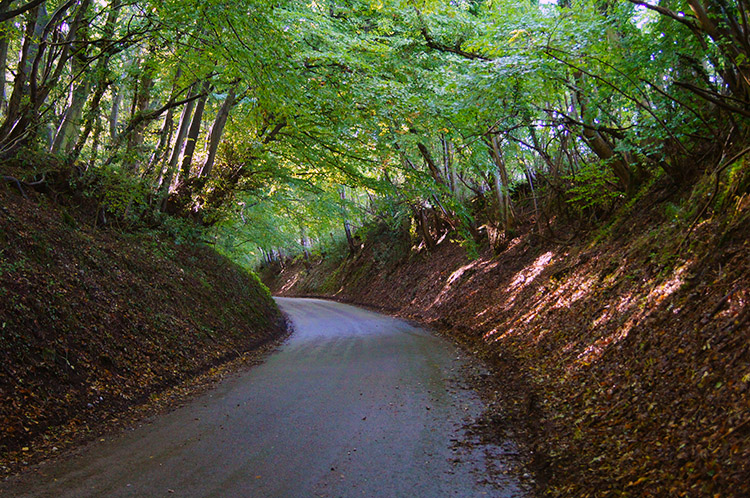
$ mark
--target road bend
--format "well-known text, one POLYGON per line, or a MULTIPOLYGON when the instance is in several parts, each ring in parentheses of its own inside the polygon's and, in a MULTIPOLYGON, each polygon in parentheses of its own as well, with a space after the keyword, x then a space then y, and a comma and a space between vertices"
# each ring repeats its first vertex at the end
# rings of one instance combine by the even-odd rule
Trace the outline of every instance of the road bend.
POLYGON ((278 298, 277 302, 294 324, 294 332, 285 344, 260 365, 227 380, 178 409, 108 440, 95 442, 74 453, 0 485, 0 495, 38 497, 126 496, 275 497, 518 497, 526 495, 518 481, 502 472, 514 450, 512 442, 496 445, 482 444, 467 427, 482 413, 482 402, 461 377, 463 360, 459 351, 448 342, 407 322, 343 304, 321 300, 278 298))

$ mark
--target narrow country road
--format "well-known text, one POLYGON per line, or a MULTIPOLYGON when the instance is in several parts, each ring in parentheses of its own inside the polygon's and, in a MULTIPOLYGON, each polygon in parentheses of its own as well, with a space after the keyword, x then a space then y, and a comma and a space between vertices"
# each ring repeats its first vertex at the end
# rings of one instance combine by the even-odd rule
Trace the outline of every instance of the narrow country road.
POLYGON ((514 451, 510 442, 504 447, 481 445, 464 427, 481 413, 482 401, 462 382, 460 353, 445 341, 408 323, 358 308, 322 300, 278 298, 279 305, 292 319, 295 331, 289 340, 261 365, 231 379, 179 409, 111 440, 93 443, 77 455, 60 462, 41 466, 38 470, 0 486, 0 495, 66 497, 99 496, 336 497, 523 497, 520 483, 502 474, 502 453, 514 451), (495 471, 495 477, 487 479, 488 456, 495 456, 495 471))

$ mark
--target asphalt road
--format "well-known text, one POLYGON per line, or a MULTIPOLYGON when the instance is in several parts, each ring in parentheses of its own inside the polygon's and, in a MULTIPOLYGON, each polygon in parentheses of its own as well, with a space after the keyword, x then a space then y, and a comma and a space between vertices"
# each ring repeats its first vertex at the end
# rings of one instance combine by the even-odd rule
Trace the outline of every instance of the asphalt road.
POLYGON ((2 496, 78 497, 89 496, 346 497, 513 497, 525 495, 515 478, 502 476, 503 454, 513 451, 512 442, 498 446, 481 444, 466 426, 482 412, 482 401, 463 382, 460 353, 445 341, 408 323, 354 307, 320 300, 278 298, 279 305, 291 318, 296 329, 288 341, 262 364, 225 382, 183 407, 113 439, 92 443, 77 454, 47 465, 1 486, 2 496), (494 477, 488 478, 488 468, 494 468, 494 477))

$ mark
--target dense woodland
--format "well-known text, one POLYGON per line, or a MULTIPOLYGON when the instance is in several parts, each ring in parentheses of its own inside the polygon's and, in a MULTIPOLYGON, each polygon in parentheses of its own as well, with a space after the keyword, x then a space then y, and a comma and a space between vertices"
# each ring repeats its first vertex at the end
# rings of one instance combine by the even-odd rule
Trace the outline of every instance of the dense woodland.
POLYGON ((694 209, 725 209, 726 190, 747 188, 741 160, 750 112, 749 5, 744 0, 519 2, 499 0, 421 1, 248 1, 4 0, 0 3, 0 113, 0 150, 6 182, 20 189, 61 189, 60 182, 79 194, 98 225, 132 226, 164 223, 167 214, 186 221, 225 251, 245 257, 259 247, 268 260, 283 252, 346 240, 354 250, 353 229, 373 217, 410 231, 429 250, 446 232, 456 234, 469 245, 487 242, 500 251, 518 223, 534 222, 541 236, 555 238, 548 222, 557 215, 586 223, 600 219, 661 178, 685 190, 706 174, 715 176, 719 201, 694 209))

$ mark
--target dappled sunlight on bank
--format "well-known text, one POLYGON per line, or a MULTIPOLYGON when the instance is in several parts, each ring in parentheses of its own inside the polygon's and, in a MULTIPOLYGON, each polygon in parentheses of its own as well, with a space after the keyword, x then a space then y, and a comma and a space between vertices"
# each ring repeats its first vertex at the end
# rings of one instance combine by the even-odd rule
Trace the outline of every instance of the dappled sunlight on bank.
POLYGON ((411 259, 386 276, 375 275, 374 283, 359 292, 358 300, 396 307, 399 313, 432 324, 507 368, 528 374, 528 390, 538 396, 533 406, 544 418, 545 442, 555 452, 554 465, 565 470, 570 462, 608 474, 614 467, 626 485, 639 480, 634 461, 653 475, 662 475, 665 467, 681 482, 694 478, 694 472, 716 472, 718 457, 696 455, 695 448, 710 448, 737 470, 740 454, 730 448, 738 442, 737 426, 746 427, 746 417, 727 418, 726 413, 747 413, 747 392, 750 376, 736 366, 747 364, 747 280, 746 243, 737 229, 730 250, 707 249, 701 257, 691 248, 675 256, 680 237, 665 245, 651 230, 599 244, 555 246, 520 236, 503 252, 494 256, 488 251, 475 260, 467 260, 459 246, 442 245, 429 259, 411 259), (722 420, 720 427, 711 420, 722 420))
POLYGON ((553 259, 554 254, 550 251, 540 256, 530 265, 520 272, 517 273, 515 277, 511 282, 508 290, 512 292, 514 291, 518 291, 529 285, 540 275, 553 259))
POLYGON ((442 289, 432 302, 428 309, 443 302, 450 292, 455 289, 460 285, 465 285, 476 275, 482 275, 486 274, 497 267, 499 263, 485 258, 479 258, 463 266, 451 273, 442 289))
POLYGON ((687 263, 675 270, 670 279, 656 286, 648 295, 647 300, 651 304, 655 305, 658 304, 678 290, 684 284, 684 278, 690 267, 690 263, 687 263))

